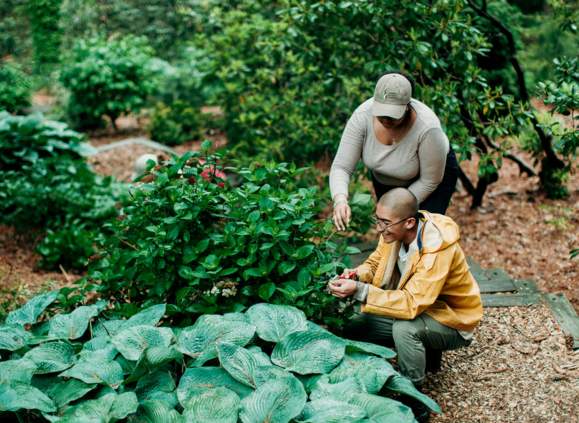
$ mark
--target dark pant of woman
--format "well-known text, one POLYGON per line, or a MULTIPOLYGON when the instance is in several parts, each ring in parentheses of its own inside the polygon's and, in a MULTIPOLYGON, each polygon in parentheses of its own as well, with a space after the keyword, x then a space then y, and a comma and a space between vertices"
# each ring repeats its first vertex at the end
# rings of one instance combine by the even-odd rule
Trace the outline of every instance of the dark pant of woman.
MULTIPOLYGON (((436 189, 419 205, 419 209, 428 211, 432 213, 445 214, 450 202, 451 197, 454 192, 458 177, 458 163, 454 151, 450 149, 446 159, 446 164, 443 179, 436 189)), ((372 180, 374 189, 378 201, 383 194, 396 187, 381 184, 372 173, 372 180)))

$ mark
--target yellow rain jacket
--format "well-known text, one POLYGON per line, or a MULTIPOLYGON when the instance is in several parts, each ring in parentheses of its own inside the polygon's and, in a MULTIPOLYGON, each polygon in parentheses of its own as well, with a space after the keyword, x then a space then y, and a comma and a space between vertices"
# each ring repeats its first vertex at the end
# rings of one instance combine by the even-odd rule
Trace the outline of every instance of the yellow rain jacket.
POLYGON ((409 257, 404 274, 400 275, 397 264, 400 246, 400 242, 385 243, 381 236, 377 248, 364 263, 357 268, 358 278, 363 282, 370 284, 366 301, 362 306, 362 312, 404 320, 411 320, 424 312, 442 324, 462 331, 472 331, 480 321, 483 313, 479 287, 469 270, 465 256, 458 242, 460 237, 458 225, 449 217, 422 211, 421 227, 417 237, 418 250, 409 257))

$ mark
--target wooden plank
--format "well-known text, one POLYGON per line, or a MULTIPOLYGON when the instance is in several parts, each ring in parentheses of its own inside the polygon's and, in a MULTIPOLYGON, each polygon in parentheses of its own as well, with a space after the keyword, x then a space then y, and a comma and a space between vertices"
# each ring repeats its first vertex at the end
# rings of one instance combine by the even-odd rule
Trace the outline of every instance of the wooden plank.
POLYGON ((517 289, 517 292, 522 293, 536 293, 540 291, 534 281, 530 280, 514 280, 513 282, 517 289))
POLYGON ((540 303, 541 299, 540 294, 534 293, 526 293, 524 294, 481 294, 482 301, 484 307, 502 307, 523 306, 527 306, 540 303))
POLYGON ((573 307, 563 293, 559 293, 553 294, 554 293, 544 294, 544 297, 551 309, 556 319, 564 333, 565 333, 573 338, 573 349, 579 349, 579 319, 573 307))
POLYGON ((486 281, 477 281, 480 289, 481 293, 508 292, 513 292, 517 291, 517 287, 515 285, 512 280, 494 280, 486 281))

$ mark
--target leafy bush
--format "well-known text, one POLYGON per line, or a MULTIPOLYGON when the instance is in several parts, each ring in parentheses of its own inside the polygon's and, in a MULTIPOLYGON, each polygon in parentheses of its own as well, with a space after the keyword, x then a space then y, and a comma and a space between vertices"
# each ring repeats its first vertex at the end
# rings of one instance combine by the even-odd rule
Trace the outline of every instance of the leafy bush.
MULTIPOLYGON (((202 156, 197 153, 190 153, 157 169, 143 178, 152 182, 133 190, 131 200, 118 220, 110 223, 109 228, 113 235, 103 239, 101 258, 90 265, 89 275, 103 295, 112 295, 119 301, 152 303, 167 301, 175 304, 178 312, 198 314, 240 310, 257 299, 295 305, 303 309, 310 318, 339 326, 343 317, 334 299, 324 291, 329 274, 335 274, 343 253, 332 240, 332 223, 317 221, 318 203, 315 188, 295 188, 295 180, 302 171, 286 164, 269 163, 233 170, 240 185, 232 186, 218 175, 217 156, 202 156)), ((346 252, 357 252, 351 248, 346 252)))
POLYGON ((105 40, 101 38, 95 38, 79 41, 72 50, 68 62, 64 67, 61 77, 62 83, 70 92, 68 113, 75 126, 81 128, 99 127, 103 125, 102 117, 107 116, 115 128, 115 120, 124 113, 137 112, 143 107, 148 96, 153 92, 156 83, 155 78, 148 68, 153 52, 144 39, 130 36, 124 38, 105 40))
POLYGON ((579 106, 579 79, 578 58, 569 59, 563 58, 554 61, 556 69, 556 81, 546 81, 538 84, 538 91, 545 104, 552 107, 551 114, 557 113, 570 117, 569 125, 563 124, 557 120, 547 126, 543 126, 549 134, 556 138, 555 149, 565 159, 566 165, 563 169, 553 169, 543 166, 541 177, 541 182, 545 191, 550 198, 562 198, 568 196, 568 190, 564 185, 575 162, 579 145, 579 133, 577 126, 579 115, 575 114, 579 106))
POLYGON ((60 48, 62 36, 62 29, 59 24, 62 0, 31 0, 26 2, 26 13, 30 24, 34 50, 34 58, 36 73, 39 75, 46 72, 48 67, 59 62, 60 56, 60 48))
POLYGON ((44 120, 40 115, 24 117, 2 113, 0 117, 0 218, 3 223, 13 225, 21 231, 36 229, 47 231, 46 236, 40 243, 38 251, 43 257, 42 265, 46 267, 56 267, 60 264, 68 267, 81 268, 85 266, 88 256, 93 253, 93 239, 101 230, 101 226, 104 221, 117 215, 117 202, 122 201, 124 188, 111 179, 98 176, 88 167, 81 155, 89 148, 82 144, 82 136, 58 122, 44 120))
POLYGON ((439 116, 455 149, 464 158, 475 152, 476 140, 495 133, 510 134, 519 114, 511 98, 495 87, 489 85, 477 63, 478 58, 487 54, 490 45, 478 29, 472 24, 473 18, 462 0, 433 4, 427 1, 409 2, 343 2, 335 0, 322 2, 300 1, 282 1, 275 16, 258 12, 259 7, 236 10, 212 10, 196 44, 207 51, 211 73, 218 76, 227 120, 228 140, 239 153, 307 163, 320 159, 325 153, 334 154, 347 118, 360 103, 371 96, 376 80, 390 67, 404 69, 415 76, 420 83, 415 97, 432 106, 439 116), (394 27, 406 30, 395 32, 394 27), (368 25, 375 30, 367 31, 368 25))
POLYGON ((43 417, 52 422, 81 421, 113 422, 124 419, 129 422, 157 421, 159 415, 176 422, 212 422, 219 421, 251 423, 261 421, 331 421, 349 416, 351 421, 398 422, 415 422, 412 410, 385 394, 402 394, 416 399, 435 412, 442 412, 437 403, 415 389, 411 381, 399 374, 387 360, 396 356, 392 350, 373 344, 343 339, 307 320, 305 314, 294 307, 264 304, 253 305, 245 314, 203 315, 192 326, 181 328, 157 326, 167 311, 166 304, 154 305, 125 320, 111 320, 100 316, 105 304, 81 306, 68 314, 59 314, 42 323, 36 323, 44 309, 56 299, 56 291, 36 296, 20 309, 10 313, 0 329, 0 349, 13 354, 3 354, 1 362, 0 408, 3 418, 43 417))
POLYGON ((178 100, 171 104, 158 103, 153 111, 149 127, 150 136, 153 140, 170 145, 176 145, 199 138, 201 135, 202 115, 200 109, 182 101, 178 100))
POLYGON ((5 110, 12 113, 18 113, 30 105, 31 89, 31 84, 29 78, 17 67, 9 63, 4 63, 0 62, 0 111, 5 110))

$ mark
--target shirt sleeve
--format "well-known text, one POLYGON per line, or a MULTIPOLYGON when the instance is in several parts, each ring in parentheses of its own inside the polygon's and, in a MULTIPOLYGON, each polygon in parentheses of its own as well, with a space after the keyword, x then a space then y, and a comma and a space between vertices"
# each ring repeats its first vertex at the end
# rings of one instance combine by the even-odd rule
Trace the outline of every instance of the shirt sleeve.
POLYGON ((366 124, 363 112, 355 111, 348 121, 342 135, 337 153, 332 164, 329 177, 330 183, 330 188, 332 199, 334 199, 336 195, 341 194, 348 196, 348 187, 351 176, 362 154, 363 145, 366 137, 366 124))
POLYGON ((447 138, 441 128, 430 128, 424 135, 418 149, 418 154, 420 170, 419 178, 407 188, 416 196, 420 204, 434 191, 443 179, 446 163, 446 159, 449 149, 449 143, 447 138))

